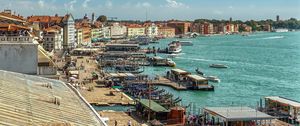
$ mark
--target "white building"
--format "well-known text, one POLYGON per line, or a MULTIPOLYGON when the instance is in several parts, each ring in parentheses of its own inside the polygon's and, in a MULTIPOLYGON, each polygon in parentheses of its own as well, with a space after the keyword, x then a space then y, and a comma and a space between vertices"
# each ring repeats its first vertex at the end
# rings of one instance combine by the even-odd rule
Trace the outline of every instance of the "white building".
POLYGON ((43 37, 43 45, 44 49, 50 52, 52 51, 56 51, 61 50, 63 49, 62 44, 63 46, 63 28, 60 28, 62 27, 55 25, 57 26, 53 26, 48 28, 44 30, 43 37))
POLYGON ((150 37, 154 37, 158 36, 158 28, 153 22, 151 25, 146 28, 146 35, 150 37))
POLYGON ((101 29, 102 33, 101 31, 102 34, 101 37, 106 38, 110 38, 111 36, 110 27, 107 26, 103 26, 101 29))
POLYGON ((75 22, 73 17, 72 14, 68 14, 64 16, 63 21, 63 26, 64 24, 63 31, 63 45, 65 49, 74 48, 78 45, 76 44, 75 39, 75 22))
POLYGON ((113 23, 112 27, 111 25, 110 28, 111 38, 122 38, 126 37, 127 33, 127 27, 125 26, 123 26, 118 23, 113 23))

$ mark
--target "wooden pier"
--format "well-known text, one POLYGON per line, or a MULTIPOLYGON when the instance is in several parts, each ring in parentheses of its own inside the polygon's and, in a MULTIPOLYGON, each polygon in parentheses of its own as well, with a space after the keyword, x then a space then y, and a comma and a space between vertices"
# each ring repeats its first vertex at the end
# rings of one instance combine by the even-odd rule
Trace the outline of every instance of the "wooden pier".
MULTIPOLYGON (((158 85, 172 87, 173 89, 180 90, 187 90, 187 89, 186 87, 179 84, 171 81, 168 79, 164 77, 159 76, 157 80, 152 80, 147 82, 149 84, 154 85, 158 85)), ((141 84, 146 83, 146 81, 134 81, 129 83, 139 83, 141 84)))

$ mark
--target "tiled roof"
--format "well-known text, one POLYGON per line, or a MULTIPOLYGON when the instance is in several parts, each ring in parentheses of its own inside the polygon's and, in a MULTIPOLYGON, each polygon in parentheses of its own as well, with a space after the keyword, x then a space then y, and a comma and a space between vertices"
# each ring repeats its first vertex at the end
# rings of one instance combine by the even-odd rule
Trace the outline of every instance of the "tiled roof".
POLYGON ((74 88, 69 85, 57 80, 48 79, 40 77, 16 73, 5 71, 0 70, 0 86, 1 84, 0 93, 0 125, 24 125, 28 126, 35 125, 44 125, 77 126, 87 125, 92 126, 101 126, 105 125, 102 119, 88 103, 81 96, 74 88))

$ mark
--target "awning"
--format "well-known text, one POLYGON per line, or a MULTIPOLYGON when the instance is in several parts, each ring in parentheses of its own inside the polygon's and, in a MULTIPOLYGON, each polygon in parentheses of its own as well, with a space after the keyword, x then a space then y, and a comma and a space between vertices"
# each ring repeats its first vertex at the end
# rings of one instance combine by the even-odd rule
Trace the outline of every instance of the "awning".
POLYGON ((169 112, 169 110, 168 110, 154 101, 152 100, 150 100, 150 104, 151 108, 149 106, 149 100, 147 99, 141 99, 137 101, 140 103, 145 107, 149 109, 149 107, 152 111, 157 112, 169 112))

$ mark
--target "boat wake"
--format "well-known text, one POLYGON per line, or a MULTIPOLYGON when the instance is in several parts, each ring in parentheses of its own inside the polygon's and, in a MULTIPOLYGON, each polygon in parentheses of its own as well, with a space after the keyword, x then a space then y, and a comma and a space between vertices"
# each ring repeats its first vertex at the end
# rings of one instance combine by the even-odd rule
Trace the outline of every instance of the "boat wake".
POLYGON ((273 37, 268 37, 262 39, 281 39, 285 37, 283 36, 271 36, 273 37))

